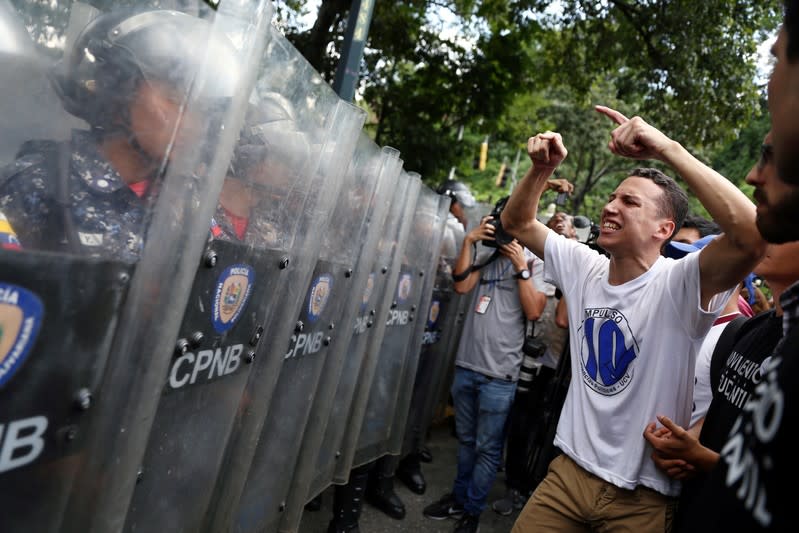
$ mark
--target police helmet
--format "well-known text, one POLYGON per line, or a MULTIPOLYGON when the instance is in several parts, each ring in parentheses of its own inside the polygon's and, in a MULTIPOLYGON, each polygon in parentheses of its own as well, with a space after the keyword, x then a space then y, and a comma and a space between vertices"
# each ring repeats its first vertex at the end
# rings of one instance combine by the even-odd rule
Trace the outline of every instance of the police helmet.
POLYGON ((476 202, 468 187, 462 182, 455 180, 447 180, 438 187, 437 192, 438 193, 452 198, 453 203, 458 202, 465 208, 469 208, 474 206, 476 202))
MULTIPOLYGON (((260 96, 257 104, 250 106, 240 135, 239 142, 235 150, 230 172, 231 177, 245 178, 248 170, 259 165, 265 165, 273 172, 281 172, 287 170, 300 170, 308 160, 310 149, 307 135, 298 129, 295 119, 294 109, 289 100, 278 93, 268 92, 260 96)), ((267 174, 266 181, 277 176, 267 174)))
POLYGON ((210 22, 177 11, 165 10, 138 11, 124 9, 100 15, 83 28, 52 72, 53 85, 68 112, 87 121, 93 129, 112 130, 126 127, 131 100, 141 83, 159 83, 178 98, 186 99, 191 91, 193 105, 206 106, 210 112, 214 104, 233 96, 239 81, 240 71, 232 43, 224 36, 213 30, 210 22))

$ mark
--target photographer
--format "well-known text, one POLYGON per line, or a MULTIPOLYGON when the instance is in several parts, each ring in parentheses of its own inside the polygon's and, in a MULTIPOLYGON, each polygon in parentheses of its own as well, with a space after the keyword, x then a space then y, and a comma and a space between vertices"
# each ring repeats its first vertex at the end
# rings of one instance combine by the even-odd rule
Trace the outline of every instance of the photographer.
MULTIPOLYGON (((484 217, 479 226, 467 233, 453 273, 455 291, 462 294, 473 293, 456 357, 456 367, 451 391, 454 403, 457 435, 459 440, 456 476, 451 493, 425 508, 424 515, 432 519, 461 518, 455 528, 456 532, 477 532, 480 515, 486 505, 487 496, 495 480, 503 444, 505 422, 514 398, 521 365, 526 321, 538 319, 546 304, 546 296, 539 289, 542 285, 542 262, 513 239, 503 245, 495 242, 495 218, 484 217), (496 249, 476 253, 477 243, 492 244, 496 249)), ((498 203, 493 213, 496 218, 504 200, 498 203)))
MULTIPOLYGON (((546 295, 546 305, 538 320, 530 323, 528 335, 523 346, 524 355, 514 402, 508 417, 505 473, 506 493, 504 497, 493 502, 492 509, 503 516, 510 515, 513 511, 522 509, 535 485, 535 480, 529 475, 528 460, 532 453, 544 444, 543 440, 547 429, 547 399, 551 392, 556 375, 559 361, 568 337, 568 322, 564 300, 555 286, 544 282, 541 291, 546 295)), ((551 216, 545 224, 552 230, 571 239, 577 239, 572 216, 560 211, 551 216)))

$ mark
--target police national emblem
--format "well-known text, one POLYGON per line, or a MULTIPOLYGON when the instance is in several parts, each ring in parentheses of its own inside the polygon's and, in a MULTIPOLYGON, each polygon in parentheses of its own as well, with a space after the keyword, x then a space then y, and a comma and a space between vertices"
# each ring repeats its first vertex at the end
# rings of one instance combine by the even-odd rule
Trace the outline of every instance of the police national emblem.
POLYGON ((431 303, 429 313, 427 325, 428 328, 432 328, 436 325, 440 312, 440 302, 437 300, 433 300, 431 303))
POLYGON ((401 277, 398 285, 397 296, 399 301, 402 302, 406 301, 410 295, 412 287, 412 276, 408 273, 404 273, 401 277))
POLYGON ((215 330, 219 333, 223 333, 233 327, 244 309, 252 291, 255 279, 254 269, 247 264, 234 264, 225 269, 219 277, 215 288, 212 305, 212 323, 215 330))
POLYGON ((0 282, 0 387, 4 386, 20 368, 28 356, 40 329, 43 313, 43 305, 38 296, 22 287, 6 283, 0 282))
POLYGON ((310 289, 307 313, 309 321, 312 323, 319 319, 326 305, 332 290, 333 282, 333 277, 329 274, 323 274, 315 279, 310 289))
POLYGON ((366 283, 366 285, 362 299, 361 306, 361 310, 364 310, 367 306, 371 298, 374 289, 375 281, 375 273, 370 273, 366 283))

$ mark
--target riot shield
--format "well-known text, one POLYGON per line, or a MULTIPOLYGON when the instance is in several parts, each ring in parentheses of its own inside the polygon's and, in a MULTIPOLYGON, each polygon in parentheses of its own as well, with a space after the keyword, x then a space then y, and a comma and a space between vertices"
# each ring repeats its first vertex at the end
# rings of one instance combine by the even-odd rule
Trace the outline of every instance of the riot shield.
POLYGON ((431 425, 445 391, 450 386, 446 381, 449 368, 453 366, 455 354, 460 337, 460 333, 463 323, 462 296, 455 292, 452 272, 463 242, 465 233, 463 227, 454 216, 449 215, 445 226, 427 323, 423 340, 417 377, 420 381, 418 387, 427 391, 416 406, 412 406, 403 449, 403 454, 415 451, 422 443, 431 425))
MULTIPOLYGON (((358 344, 357 348, 364 348, 363 356, 352 350, 351 355, 362 358, 360 368, 355 368, 352 374, 347 374, 348 366, 342 374, 335 402, 340 400, 339 394, 351 396, 347 412, 342 416, 346 421, 337 430, 332 422, 328 426, 339 440, 325 440, 326 444, 320 451, 321 466, 332 464, 334 469, 332 483, 347 484, 351 469, 373 382, 376 378, 376 373, 380 356, 379 350, 387 328, 387 318, 396 307, 394 303, 397 285, 401 277, 402 252, 408 240, 421 184, 419 177, 403 171, 396 198, 404 201, 392 204, 389 221, 390 231, 384 234, 379 247, 377 263, 381 276, 374 279, 382 281, 381 291, 371 295, 376 305, 368 304, 369 316, 375 319, 367 321, 368 335, 353 336, 353 342, 358 344)), ((331 416, 339 420, 339 412, 334 412, 331 416)), ((364 303, 370 301, 365 293, 364 303)), ((315 482, 324 480, 317 476, 315 482)))
MULTIPOLYGON (((451 343, 447 349, 451 362, 446 366, 436 399, 437 406, 433 411, 432 417, 437 413, 443 413, 450 402, 450 390, 454 374, 455 367, 452 363, 456 354, 470 300, 468 296, 458 298, 455 326, 451 343)), ((462 231, 467 232, 480 224, 480 220, 491 212, 493 206, 480 202, 466 210, 467 226, 462 231)), ((460 237, 456 243, 458 254, 463 243, 463 237, 466 233, 459 233, 460 237)), ((459 222, 455 221, 451 224, 459 226, 459 222)))
POLYGON ((231 153, 253 77, 246 67, 263 46, 257 33, 269 23, 268 3, 253 2, 234 16, 221 10, 202 19, 181 12, 156 8, 157 2, 138 2, 132 7, 106 1, 103 10, 74 2, 0 3, 1 43, 7 38, 6 28, 24 28, 31 42, 3 50, 2 88, 15 87, 20 100, 2 108, 4 128, 18 128, 14 135, 1 135, 0 207, 5 238, 0 255, 3 342, 0 369, 0 485, 4 531, 118 531, 131 496, 169 361, 159 356, 174 346, 182 310, 231 153), (233 43, 222 30, 236 26, 254 37, 233 43), (40 113, 57 108, 46 131, 38 126, 40 113), (36 75, 15 76, 43 67, 36 75))
MULTIPOLYGON (((286 498, 286 507, 280 522, 279 531, 295 531, 299 525, 307 495, 315 476, 319 473, 315 468, 321 447, 331 441, 325 438, 329 424, 342 424, 342 413, 339 384, 343 371, 357 373, 363 351, 355 348, 359 339, 367 337, 370 298, 375 292, 375 270, 377 249, 380 238, 384 235, 390 206, 397 196, 398 176, 402 164, 395 149, 383 148, 377 171, 377 187, 367 214, 367 237, 357 261, 351 292, 346 297, 340 326, 343 332, 333 345, 324 362, 321 379, 308 415, 307 426, 302 438, 297 457, 296 468, 286 498)), ((371 172, 371 164, 354 170, 371 172)), ((363 136, 361 142, 367 144, 372 143, 363 136)), ((329 469, 328 484, 332 474, 332 464, 329 469)), ((376 144, 371 150, 377 150, 376 144)))
MULTIPOLYGON (((298 211, 298 207, 316 201, 313 197, 338 189, 335 175, 322 185, 314 182, 314 174, 322 155, 321 145, 308 142, 320 132, 298 130, 297 102, 289 99, 295 87, 274 87, 251 100, 247 117, 210 226, 210 239, 197 271, 170 368, 164 379, 163 394, 126 523, 126 531, 159 529, 195 531, 201 528, 237 413, 248 400, 243 394, 254 362, 262 358, 270 359, 271 342, 261 350, 262 338, 272 336, 280 313, 272 297, 294 291, 305 275, 301 265, 293 269, 287 268, 297 256, 311 257, 320 241, 298 230, 304 222, 296 218, 318 216, 318 211, 298 211), (236 223, 245 217, 246 228, 236 223)), ((278 62, 283 59, 280 55, 266 60, 278 62)))
POLYGON ((389 451, 392 426, 395 421, 400 392, 405 380, 405 370, 408 365, 408 351, 416 329, 417 315, 424 286, 424 266, 432 252, 427 248, 432 232, 433 220, 436 216, 439 196, 424 186, 420 191, 413 213, 409 236, 405 248, 401 251, 400 272, 397 282, 391 293, 393 297, 389 312, 384 319, 386 327, 380 346, 369 347, 376 350, 378 361, 353 457, 353 466, 360 466, 381 457, 389 451))
MULTIPOLYGON (((289 382, 278 392, 280 410, 301 392, 311 393, 318 378, 317 358, 335 336, 330 324, 338 321, 339 300, 332 292, 346 288, 353 280, 345 275, 353 266, 331 255, 318 263, 326 228, 333 222, 332 216, 354 152, 364 117, 360 109, 341 100, 310 65, 276 28, 270 27, 270 38, 256 84, 256 94, 262 99, 276 92, 292 103, 295 110, 294 120, 302 131, 308 132, 312 152, 318 150, 317 165, 304 180, 291 176, 279 183, 288 191, 289 205, 279 223, 294 238, 279 240, 283 258, 280 263, 286 270, 286 281, 278 280, 274 290, 264 302, 273 315, 263 334, 270 341, 260 343, 237 410, 233 413, 230 435, 214 487, 209 493, 211 502, 203 529, 210 531, 225 531, 234 527, 242 498, 252 497, 245 489, 249 481, 266 484, 283 480, 272 480, 270 472, 260 479, 263 464, 257 461, 258 446, 276 444, 262 441, 261 434, 269 434, 273 420, 269 414, 279 377, 285 364, 288 381, 293 378, 301 381, 300 390, 293 390, 289 382), (302 310, 303 327, 297 327, 302 310), (288 350, 297 356, 285 358, 288 350), (289 347, 293 331, 295 336, 289 347)), ((256 120, 247 133, 256 143, 265 141, 267 154, 286 140, 273 121, 256 120)), ((346 221, 351 229, 362 224, 364 209, 360 207, 346 211, 346 221)), ((279 427, 282 435, 298 433, 304 426, 298 415, 296 425, 279 427)), ((349 246, 360 247, 364 241, 358 236, 349 246)), ((291 164, 303 164, 306 158, 298 157, 291 164)), ((266 165, 265 172, 272 172, 272 165, 266 165)), ((285 490, 276 486, 268 490, 285 490)), ((353 191, 348 184, 344 191, 353 191)), ((266 194, 275 195, 270 188, 266 194)), ((285 424, 285 417, 277 423, 285 424)))
POLYGON ((420 356, 424 334, 427 328, 430 316, 429 312, 435 280, 436 265, 439 259, 441 241, 451 200, 438 194, 425 185, 421 191, 414 223, 419 229, 414 231, 415 243, 420 249, 415 253, 408 249, 407 255, 414 255, 419 258, 418 264, 421 287, 417 309, 422 310, 421 319, 415 321, 407 346, 404 366, 388 442, 388 454, 399 455, 402 451, 409 413, 412 403, 421 404, 428 385, 426 377, 417 383, 420 356))
MULTIPOLYGON (((407 420, 404 424, 400 418, 392 431, 393 437, 391 452, 403 456, 419 447, 431 419, 439 384, 442 379, 446 355, 443 351, 454 327, 457 314, 457 296, 453 291, 452 266, 457 258, 452 256, 457 249, 454 242, 453 224, 448 223, 455 218, 449 215, 450 198, 440 197, 438 219, 443 222, 442 227, 433 226, 431 241, 436 241, 436 247, 431 243, 430 250, 438 249, 438 254, 432 254, 433 264, 427 263, 430 270, 435 269, 435 275, 428 278, 422 294, 428 298, 428 302, 422 301, 422 309, 427 309, 426 321, 419 321, 417 328, 423 328, 415 373, 409 375, 413 378, 412 389, 400 394, 400 399, 409 398, 408 407, 404 408, 401 400, 398 406, 398 416, 407 415, 407 420), (400 429, 405 426, 402 442, 399 441, 400 429)), ((414 349, 416 345, 412 344, 408 350, 414 349)))
POLYGON ((339 344, 346 346, 350 340, 355 313, 351 305, 353 294, 361 294, 365 286, 374 256, 378 233, 368 223, 368 217, 383 217, 388 205, 385 200, 388 187, 378 181, 381 176, 380 170, 388 158, 397 160, 396 150, 383 151, 362 133, 332 217, 324 229, 323 246, 296 323, 292 328, 275 337, 274 347, 284 359, 236 514, 235 529, 241 531, 275 531, 285 509, 290 484, 312 406, 318 393, 321 405, 328 405, 335 390, 332 386, 319 387, 338 373, 341 359, 334 361, 332 355, 339 344), (369 212, 372 206, 384 211, 379 213, 369 212), (331 375, 322 374, 327 369, 331 375))
POLYGON ((208 508, 219 474, 224 478, 229 472, 222 467, 228 443, 236 440, 245 415, 264 416, 254 402, 267 402, 271 392, 267 385, 254 391, 250 376, 276 364, 271 342, 261 341, 275 336, 285 324, 284 309, 298 309, 301 303, 293 301, 311 272, 311 259, 319 254, 320 235, 308 229, 325 221, 330 214, 343 177, 328 162, 334 139, 339 151, 331 160, 338 165, 350 154, 361 119, 360 112, 334 98, 321 99, 313 92, 318 77, 310 70, 298 70, 296 51, 284 42, 269 42, 261 63, 257 93, 251 97, 245 120, 210 228, 211 238, 197 273, 169 373, 165 374, 163 397, 126 524, 127 531, 159 529, 200 531, 208 508), (273 77, 271 73, 284 68, 297 68, 295 79, 273 77), (241 229, 242 208, 246 213, 247 229, 241 229), (316 100, 317 109, 309 111, 308 101, 316 100))

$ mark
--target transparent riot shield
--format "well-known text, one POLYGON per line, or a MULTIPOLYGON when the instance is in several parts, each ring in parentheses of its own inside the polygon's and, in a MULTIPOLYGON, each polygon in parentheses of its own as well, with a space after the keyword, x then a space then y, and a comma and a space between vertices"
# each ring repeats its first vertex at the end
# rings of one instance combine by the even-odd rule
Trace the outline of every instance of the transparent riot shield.
POLYGON ((381 457, 389 451, 392 426, 396 420, 396 412, 400 392, 404 384, 410 344, 413 339, 424 282, 425 273, 423 268, 432 252, 428 247, 436 215, 439 196, 426 187, 422 187, 413 213, 409 236, 405 247, 401 252, 399 279, 391 292, 393 298, 389 312, 384 318, 386 329, 379 347, 369 347, 377 350, 378 361, 353 457, 353 466, 360 466, 381 457))
POLYGON ((0 136, 0 209, 4 236, 0 259, 0 283, 3 294, 0 354, 0 480, 3 531, 118 531, 131 497, 169 361, 161 355, 171 351, 235 139, 254 77, 247 67, 263 50, 260 34, 270 21, 269 4, 252 1, 234 13, 202 9, 204 18, 158 7, 159 2, 98 2, 95 7, 75 2, 0 2, 1 86, 19 100, 1 107, 3 127, 17 131, 0 136), (234 42, 225 32, 233 27, 246 37, 234 42), (43 129, 41 114, 54 110, 43 129))
MULTIPOLYGON (((401 454, 411 403, 421 401, 416 395, 423 396, 426 387, 416 387, 416 380, 423 339, 430 313, 424 314, 425 309, 429 311, 435 282, 436 265, 439 259, 441 241, 451 200, 438 194, 428 187, 424 186, 421 191, 414 223, 420 229, 412 233, 419 238, 415 244, 421 248, 417 252, 420 283, 420 293, 417 308, 421 311, 408 339, 404 366, 397 396, 394 418, 389 436, 387 453, 397 455, 401 454)), ((427 381, 422 379, 420 385, 427 381)), ((412 253, 409 249, 408 256, 412 253)))
MULTIPOLYGON (((285 509, 289 489, 312 405, 318 393, 320 403, 328 406, 336 389, 324 383, 340 372, 341 357, 336 362, 332 356, 339 344, 346 346, 350 340, 355 314, 351 304, 354 294, 360 295, 365 287, 377 243, 377 228, 369 226, 370 218, 382 218, 387 210, 386 196, 389 189, 386 183, 379 183, 382 167, 397 159, 397 150, 382 150, 362 132, 332 219, 324 228, 323 246, 296 322, 293 327, 276 336, 273 347, 284 360, 237 510, 234 529, 240 531, 275 531, 285 509), (323 374, 323 369, 329 370, 330 375, 323 374), (374 207, 383 211, 375 213, 374 207)), ((321 428, 310 427, 308 431, 316 431, 321 428)))
MULTIPOLYGON (((315 230, 329 218, 343 179, 335 164, 343 165, 352 150, 363 117, 359 111, 328 94, 316 94, 317 75, 310 68, 298 66, 298 53, 281 38, 269 42, 260 67, 258 89, 249 102, 247 113, 210 228, 210 239, 194 280, 194 285, 168 373, 164 375, 163 397, 126 524, 127 531, 160 529, 198 531, 215 500, 211 497, 215 485, 231 473, 223 467, 224 454, 231 441, 239 443, 241 428, 258 422, 246 417, 261 417, 272 392, 268 379, 255 385, 251 380, 256 373, 270 372, 282 362, 270 341, 286 326, 285 313, 302 305, 297 297, 309 277, 321 244, 321 233, 315 230), (283 68, 294 68, 296 77, 288 79, 271 75, 283 68), (309 101, 318 107, 308 109, 309 101)), ((278 37, 273 29, 270 39, 278 37)))
MULTIPOLYGON (((377 265, 380 276, 375 276, 375 288, 381 280, 383 285, 368 299, 369 294, 364 294, 364 304, 374 298, 374 305, 367 303, 370 318, 365 323, 368 335, 363 340, 363 352, 360 368, 355 368, 352 374, 342 373, 335 402, 339 401, 339 391, 344 395, 351 395, 348 410, 342 417, 345 421, 337 431, 332 422, 327 427, 339 440, 326 441, 320 452, 320 466, 332 465, 334 469, 332 483, 345 484, 348 480, 368 403, 370 391, 376 376, 380 354, 379 350, 387 328, 387 319, 394 306, 397 285, 401 277, 402 252, 408 240, 421 184, 419 177, 403 171, 396 198, 403 201, 394 203, 387 224, 391 228, 384 235, 379 248, 377 265)), ((330 483, 318 477, 314 480, 324 482, 322 489, 330 483)), ((363 335, 353 336, 353 342, 361 339, 363 335)), ((331 414, 338 420, 339 412, 331 414)))
MULTIPOLYGON (((315 354, 321 358, 337 332, 328 329, 338 321, 339 298, 332 293, 351 284, 352 278, 345 275, 353 267, 349 255, 345 261, 328 253, 319 261, 326 230, 333 222, 333 212, 355 150, 364 115, 360 109, 341 100, 310 65, 276 28, 271 27, 269 41, 256 84, 256 94, 262 101, 275 92, 292 103, 295 111, 293 119, 301 130, 308 132, 311 151, 318 151, 318 165, 304 178, 286 176, 279 186, 287 189, 289 203, 278 223, 289 231, 294 240, 281 240, 282 259, 275 264, 286 269, 286 279, 276 281, 273 291, 265 297, 264 305, 270 309, 271 318, 262 335, 268 342, 260 342, 238 408, 231 415, 232 425, 224 456, 212 491, 208 493, 211 501, 203 528, 208 531, 226 531, 235 526, 241 499, 251 495, 244 492, 249 478, 258 483, 269 483, 276 480, 250 478, 251 470, 257 478, 262 464, 255 462, 262 434, 270 434, 272 420, 267 421, 279 377, 285 364, 288 382, 293 378, 303 382, 297 385, 308 394, 315 388, 319 370, 315 354), (297 327, 298 318, 302 313, 303 327, 297 327), (298 356, 286 358, 288 349, 298 356)), ((271 121, 256 120, 245 135, 253 136, 255 144, 264 142, 267 154, 286 141, 278 124, 271 121)), ((363 206, 352 205, 339 218, 351 228, 361 228, 364 212, 363 206)), ((279 390, 279 410, 299 391, 289 388, 279 390)), ((361 237, 349 234, 354 240, 345 245, 358 248, 364 243, 361 237)), ((281 427, 290 434, 303 429, 298 415, 296 427, 281 427)), ((291 164, 303 164, 305 159, 300 153, 291 164)), ((274 197, 275 192, 270 188, 265 193, 274 197)), ((272 172, 271 165, 266 165, 264 172, 272 172)), ((261 112, 273 111, 267 105, 261 112)), ((353 192, 349 184, 343 191, 353 192)), ((277 422, 284 425, 286 418, 277 422)))
POLYGON ((422 346, 417 377, 418 383, 414 385, 427 392, 419 397, 418 403, 412 404, 403 450, 403 455, 414 451, 422 444, 436 414, 445 392, 450 384, 446 382, 449 369, 454 365, 454 359, 463 323, 462 296, 455 292, 452 274, 465 234, 464 228, 454 216, 448 215, 443 234, 435 280, 422 346))
MULTIPOLYGON (((339 327, 344 328, 325 360, 321 379, 314 396, 307 423, 298 452, 295 471, 285 500, 286 504, 279 526, 279 531, 297 531, 312 482, 321 473, 316 468, 320 448, 329 444, 332 439, 326 438, 329 425, 341 425, 345 410, 341 396, 346 395, 339 387, 342 374, 346 375, 344 381, 354 381, 355 377, 349 377, 352 373, 357 374, 363 352, 357 345, 368 336, 366 332, 370 327, 370 306, 375 301, 370 297, 381 289, 375 286, 375 270, 379 240, 385 236, 387 229, 386 221, 392 204, 403 205, 397 201, 398 176, 402 163, 398 158, 398 151, 383 147, 378 166, 372 170, 371 165, 363 166, 362 172, 378 172, 378 185, 367 214, 367 238, 360 254, 353 275, 354 281, 345 302, 339 327)), ((371 151, 377 151, 378 147, 362 136, 361 143, 373 145, 371 151)), ((327 470, 327 484, 332 478, 332 463, 327 470)), ((351 397, 353 386, 347 388, 347 403, 351 397)))
MULTIPOLYGON (((469 295, 458 298, 455 326, 451 343, 447 351, 452 362, 456 354, 470 300, 469 295)), ((450 401, 450 390, 454 374, 454 363, 446 366, 436 401, 438 406, 434 409, 434 414, 445 410, 450 401)), ((488 216, 494 206, 484 203, 477 203, 472 207, 466 210, 467 226, 462 231, 467 232, 478 226, 483 217, 488 216)), ((463 234, 458 233, 461 235, 456 243, 458 254, 463 243, 463 234)), ((450 225, 460 226, 459 222, 455 219, 450 225)))
POLYGON ((430 235, 428 239, 428 250, 438 250, 429 255, 423 267, 434 275, 426 276, 419 308, 427 311, 423 316, 426 320, 418 320, 408 351, 408 363, 404 376, 404 382, 400 391, 395 420, 392 430, 390 453, 403 456, 420 445, 423 432, 422 425, 427 417, 426 408, 432 403, 430 399, 435 392, 440 379, 437 373, 438 361, 431 349, 448 333, 455 316, 455 300, 452 288, 451 266, 454 259, 447 260, 443 253, 455 249, 448 242, 446 247, 442 245, 443 239, 453 236, 446 231, 451 199, 439 195, 437 217, 431 221, 430 235))

